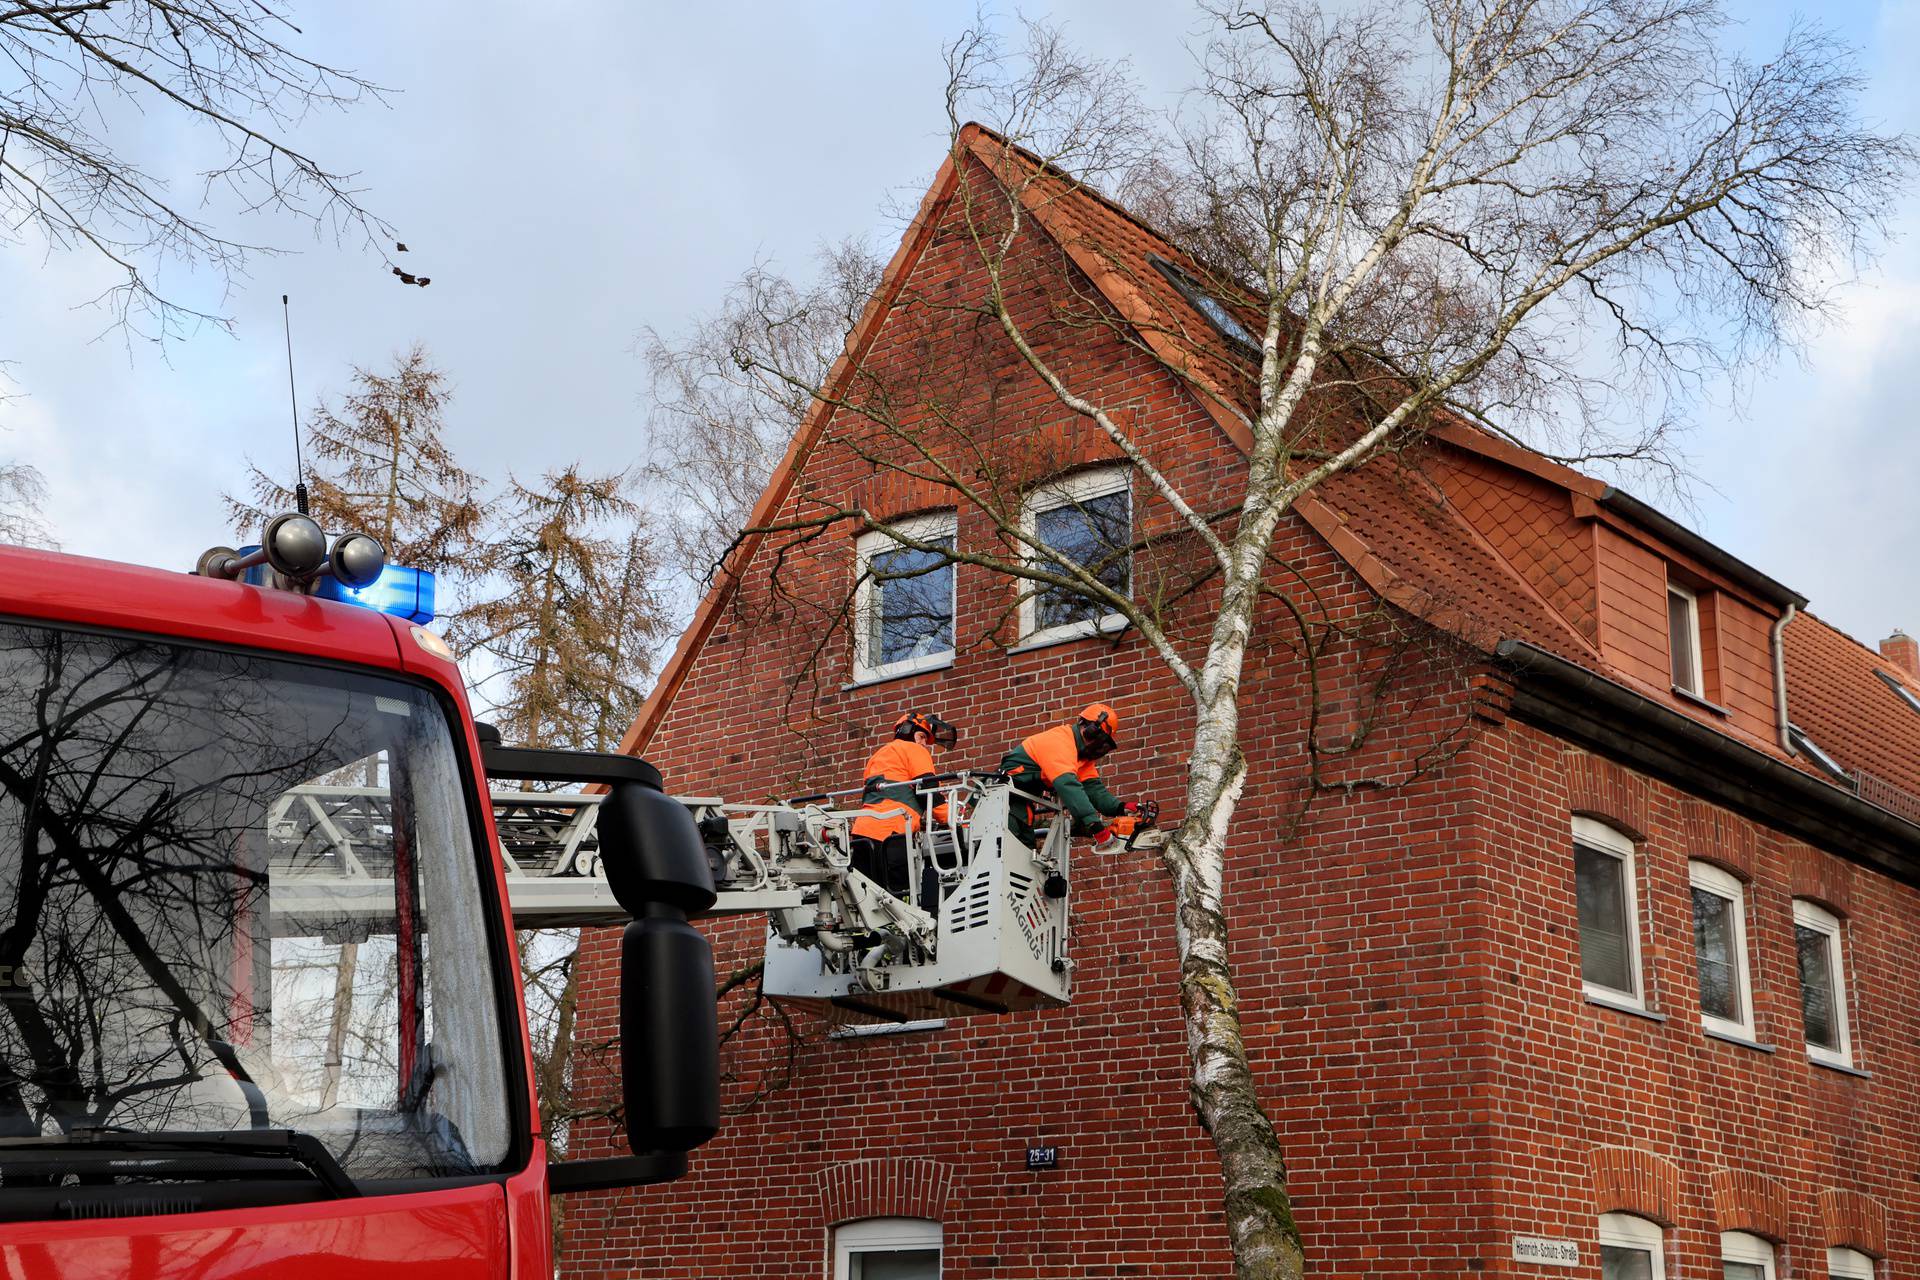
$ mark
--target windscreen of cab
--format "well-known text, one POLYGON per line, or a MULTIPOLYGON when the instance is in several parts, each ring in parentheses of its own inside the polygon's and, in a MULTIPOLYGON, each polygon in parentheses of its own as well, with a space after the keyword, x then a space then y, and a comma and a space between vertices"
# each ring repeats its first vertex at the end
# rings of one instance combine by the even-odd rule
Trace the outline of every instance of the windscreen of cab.
POLYGON ((0 624, 0 1137, 39 1139, 106 1133, 131 1144, 144 1134, 295 1128, 321 1138, 353 1180, 471 1174, 502 1163, 510 1144, 500 1007, 472 829, 448 721, 434 697, 402 681, 247 654, 24 625, 0 624))

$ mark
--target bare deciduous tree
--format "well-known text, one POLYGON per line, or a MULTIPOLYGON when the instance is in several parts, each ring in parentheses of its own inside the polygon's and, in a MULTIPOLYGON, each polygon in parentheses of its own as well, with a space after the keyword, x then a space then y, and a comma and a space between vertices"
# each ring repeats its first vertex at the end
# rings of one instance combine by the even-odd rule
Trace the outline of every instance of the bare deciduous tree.
POLYGON ((0 217, 8 239, 93 252, 110 262, 121 279, 102 296, 118 322, 149 325, 143 336, 165 341, 203 323, 229 328, 228 319, 172 298, 156 280, 156 271, 169 260, 211 268, 227 281, 243 271, 250 256, 275 250, 234 239, 203 212, 181 202, 152 160, 130 155, 108 137, 135 112, 197 126, 215 135, 226 154, 203 176, 202 208, 218 194, 244 213, 287 213, 337 236, 358 235, 383 248, 390 230, 362 206, 351 175, 326 167, 289 144, 284 135, 317 107, 345 108, 381 92, 378 86, 348 71, 306 57, 288 43, 301 35, 284 6, 272 3, 227 4, 219 0, 127 0, 115 3, 16 2, 0 5, 0 217))
MULTIPOLYGON (((1236 1273, 1247 1280, 1305 1274, 1280 1143, 1255 1091, 1229 958, 1225 863, 1248 767, 1239 736, 1247 658, 1291 617, 1305 648, 1324 630, 1308 592, 1275 566, 1275 531, 1321 485, 1417 444, 1438 423, 1468 423, 1559 457, 1673 466, 1667 429, 1689 393, 1792 341, 1797 325, 1826 311, 1829 283, 1865 260, 1916 152, 1908 139, 1872 132, 1855 114, 1860 85, 1848 52, 1813 27, 1794 28, 1776 55, 1756 64, 1722 52, 1728 18, 1711 0, 1440 0, 1330 15, 1307 3, 1213 5, 1199 83, 1181 119, 1162 133, 1136 105, 1125 71, 1080 60, 1048 29, 1030 25, 1025 53, 1009 58, 986 30, 969 33, 949 50, 955 203, 984 291, 927 290, 894 303, 966 319, 967 361, 1008 353, 1130 473, 1156 514, 1132 545, 1099 552, 1052 542, 1023 514, 1022 497, 1074 453, 987 417, 962 415, 918 370, 853 363, 826 383, 785 345, 780 306, 741 318, 738 307, 804 293, 751 276, 723 313, 736 375, 724 374, 708 329, 686 358, 756 394, 775 418, 817 401, 822 443, 943 494, 993 535, 952 545, 879 517, 842 493, 798 494, 796 515, 748 533, 775 544, 774 572, 830 529, 881 530, 901 546, 1010 577, 1034 604, 1070 599, 1121 619, 1188 695, 1193 722, 1182 817, 1161 854, 1173 887, 1191 1101, 1216 1148, 1236 1273), (1035 270, 1036 221, 1050 204, 1095 181, 1127 193, 1187 246, 1206 334, 1176 318, 1118 318, 1063 271, 1035 270), (1182 461, 1067 338, 1093 328, 1148 355, 1231 421, 1245 453, 1240 474, 1195 492, 1180 481, 1182 461), (1106 570, 1125 551, 1131 572, 1106 570)), ((1098 268, 1122 275, 1154 268, 1111 258, 1098 268)), ((829 606, 850 620, 854 596, 829 606)))
POLYGON ((811 398, 803 391, 733 357, 743 346, 766 350, 782 369, 799 373, 810 386, 823 382, 884 266, 860 241, 847 240, 818 252, 816 282, 803 289, 762 264, 742 276, 716 313, 671 343, 649 327, 636 344, 651 374, 651 436, 643 482, 662 495, 663 523, 675 568, 691 581, 704 585, 749 514, 811 398))
POLYGON ((42 514, 47 492, 45 479, 38 469, 23 463, 0 463, 0 542, 57 548, 57 543, 42 514))

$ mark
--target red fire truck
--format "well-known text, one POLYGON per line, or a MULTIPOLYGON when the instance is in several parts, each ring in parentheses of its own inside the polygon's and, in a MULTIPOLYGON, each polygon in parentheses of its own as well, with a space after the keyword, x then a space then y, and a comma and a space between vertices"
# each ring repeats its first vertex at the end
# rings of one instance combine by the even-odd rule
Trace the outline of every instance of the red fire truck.
POLYGON ((689 920, 714 900, 709 864, 693 820, 648 765, 628 757, 502 748, 474 723, 450 649, 423 625, 420 583, 386 566, 372 538, 327 538, 305 515, 271 523, 259 548, 211 551, 194 576, 0 546, 0 1277, 10 1280, 321 1278, 440 1280, 550 1276, 550 1194, 672 1178, 717 1125, 712 959, 689 920), (624 1121, 632 1156, 550 1165, 540 1130, 507 888, 488 796, 487 777, 600 784, 599 851, 609 889, 627 913, 621 996, 624 1121), (355 795, 361 837, 338 840, 336 796, 355 795))

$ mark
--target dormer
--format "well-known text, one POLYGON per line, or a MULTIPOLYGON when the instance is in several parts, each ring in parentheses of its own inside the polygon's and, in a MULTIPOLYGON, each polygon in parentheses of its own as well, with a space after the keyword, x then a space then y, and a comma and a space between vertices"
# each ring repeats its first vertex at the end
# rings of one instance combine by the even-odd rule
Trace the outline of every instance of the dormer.
POLYGON ((1584 644, 1566 655, 1637 692, 1773 754, 1787 755, 1776 687, 1776 629, 1791 612, 1806 605, 1802 596, 1617 488, 1505 445, 1454 430, 1432 469, 1451 502, 1584 644))
POLYGON ((1603 663, 1619 679, 1723 729, 1777 752, 1781 735, 1776 676, 1776 628, 1790 612, 1806 605, 1805 598, 1619 489, 1607 487, 1594 497, 1572 496, 1574 514, 1590 524, 1595 540, 1596 643, 1603 663))

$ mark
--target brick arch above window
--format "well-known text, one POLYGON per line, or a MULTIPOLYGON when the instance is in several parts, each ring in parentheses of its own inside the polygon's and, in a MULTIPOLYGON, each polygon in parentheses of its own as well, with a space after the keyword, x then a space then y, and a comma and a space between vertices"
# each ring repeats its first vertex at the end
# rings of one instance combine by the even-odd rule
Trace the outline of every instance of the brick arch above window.
POLYGON ((1753 1171, 1722 1168, 1711 1175, 1711 1186, 1718 1229, 1722 1231, 1740 1231, 1762 1236, 1778 1244, 1787 1240, 1791 1201, 1788 1187, 1784 1182, 1753 1171))
POLYGON ((1705 802, 1689 798, 1682 804, 1682 822, 1687 856, 1714 864, 1745 882, 1755 880, 1756 832, 1751 822, 1705 802))
POLYGON ((935 1160, 907 1157, 884 1157, 849 1161, 828 1167, 818 1174, 823 1220, 829 1225, 852 1220, 879 1217, 902 1217, 941 1220, 944 1216, 951 1183, 951 1167, 935 1160))
POLYGON ((1590 1170, 1597 1214, 1626 1213, 1649 1219, 1669 1228, 1677 1225, 1681 1172, 1677 1164, 1653 1153, 1623 1146, 1597 1146, 1590 1154, 1590 1170))
POLYGON ((1851 914, 1851 866, 1839 858, 1828 855, 1810 846, 1794 842, 1788 846, 1788 885, 1792 897, 1812 901, 1844 919, 1851 914))
POLYGON ((1818 1206, 1824 1229, 1824 1244, 1828 1247, 1849 1247, 1876 1257, 1885 1257, 1887 1252, 1887 1207, 1879 1200, 1860 1192, 1831 1187, 1818 1195, 1818 1206))
POLYGON ((854 486, 849 503, 871 513, 877 520, 890 521, 939 509, 953 509, 956 505, 956 492, 947 486, 890 468, 883 469, 854 486))
POLYGON ((1650 786, 1646 779, 1611 761, 1584 752, 1570 751, 1563 756, 1562 763, 1570 810, 1574 813, 1595 818, 1619 829, 1636 841, 1645 840, 1651 829, 1650 804, 1650 786))

